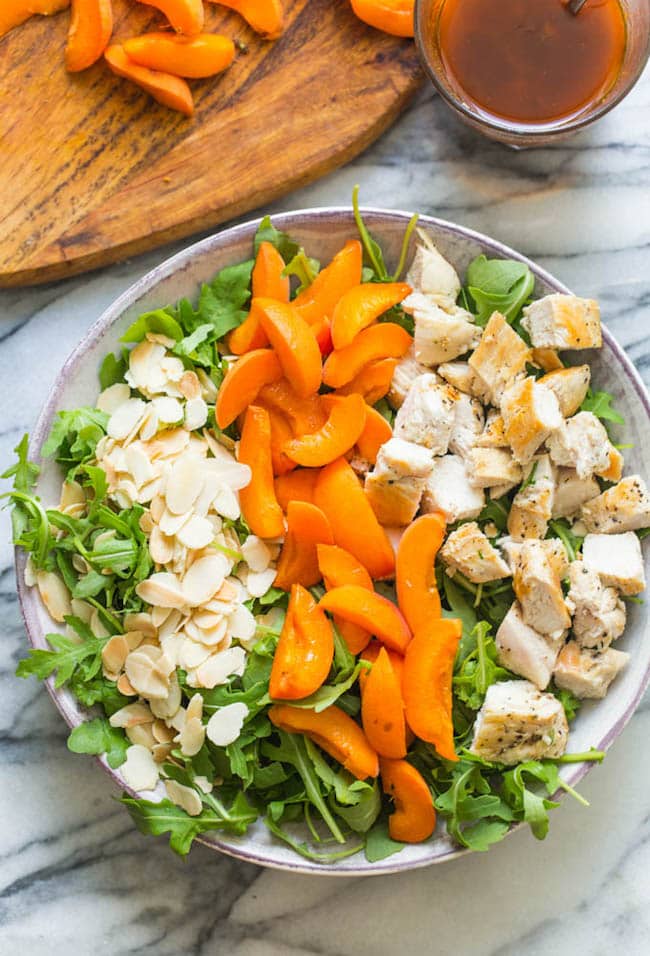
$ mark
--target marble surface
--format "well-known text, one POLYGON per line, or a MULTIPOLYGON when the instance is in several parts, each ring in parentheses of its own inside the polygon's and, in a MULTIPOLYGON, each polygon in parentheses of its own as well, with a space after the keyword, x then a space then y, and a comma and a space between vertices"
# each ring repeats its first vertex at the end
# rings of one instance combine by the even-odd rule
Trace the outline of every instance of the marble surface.
MULTIPOLYGON (((489 852, 398 877, 340 880, 284 875, 222 858, 198 846, 185 863, 171 855, 164 841, 141 837, 113 799, 106 779, 92 760, 67 753, 63 723, 42 686, 12 676, 27 641, 17 607, 7 518, 4 514, 0 542, 0 953, 58 954, 218 954, 222 956, 296 956, 314 954, 367 956, 395 952, 484 956, 609 955, 616 946, 632 956, 650 953, 650 760, 650 697, 646 699, 605 761, 581 786, 590 808, 567 802, 554 814, 549 838, 540 845, 523 829, 489 852)), ((650 383, 650 76, 649 72, 626 102, 598 125, 562 146, 518 154, 490 144, 460 126, 426 90, 388 135, 347 168, 278 202, 271 210, 348 202, 353 183, 360 181, 366 204, 423 211, 482 230, 534 257, 579 293, 600 298, 607 322, 650 383)), ((114 297, 179 244, 85 277, 38 289, 0 293, 0 460, 4 466, 21 435, 30 428, 58 369, 82 332, 114 297)))

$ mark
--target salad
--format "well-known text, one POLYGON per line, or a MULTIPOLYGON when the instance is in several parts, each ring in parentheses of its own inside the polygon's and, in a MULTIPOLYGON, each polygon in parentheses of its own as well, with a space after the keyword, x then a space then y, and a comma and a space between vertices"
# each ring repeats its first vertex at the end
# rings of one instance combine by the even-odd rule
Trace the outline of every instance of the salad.
POLYGON ((484 851, 522 820, 542 839, 560 787, 581 799, 558 775, 561 763, 604 759, 602 752, 566 753, 570 725, 583 700, 602 698, 629 656, 611 646, 625 631, 626 605, 646 587, 640 542, 650 524, 650 497, 641 476, 623 476, 623 456, 608 434, 609 423, 623 424, 607 393, 592 390, 589 364, 565 365, 561 353, 601 346, 598 303, 563 294, 534 299, 534 277, 520 261, 476 258, 461 279, 424 230, 417 231, 414 257, 408 262, 417 216, 409 223, 393 274, 360 215, 354 191, 357 232, 326 265, 264 218, 249 259, 221 270, 197 297, 142 314, 123 335, 121 353, 105 356, 95 405, 59 412, 42 451, 62 466, 61 501, 48 509, 33 492, 39 468, 28 460, 26 435, 11 470, 14 542, 28 554, 25 576, 61 629, 19 664, 17 673, 63 684, 89 710, 88 720, 72 730, 67 744, 73 752, 103 755, 133 794, 121 797, 141 832, 168 835, 173 850, 186 855, 194 839, 213 830, 242 835, 258 819, 300 855, 325 864, 362 851, 371 863, 431 837, 439 825, 461 846, 484 851))

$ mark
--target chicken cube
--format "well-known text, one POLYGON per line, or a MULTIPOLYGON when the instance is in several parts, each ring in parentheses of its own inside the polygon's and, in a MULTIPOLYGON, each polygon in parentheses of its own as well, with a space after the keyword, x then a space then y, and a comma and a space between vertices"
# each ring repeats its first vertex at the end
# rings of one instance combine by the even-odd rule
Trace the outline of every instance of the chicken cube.
MULTIPOLYGON (((537 546, 543 549, 547 561, 560 580, 565 577, 569 566, 569 559, 565 548, 560 539, 556 538, 538 540, 537 546)), ((500 539, 497 543, 512 573, 514 573, 525 542, 517 541, 508 536, 500 539)))
POLYGON ((443 455, 447 452, 452 428, 455 416, 455 408, 459 393, 449 385, 439 382, 437 376, 428 373, 418 377, 412 385, 403 404, 397 413, 394 424, 394 437, 425 446, 435 455, 443 455))
POLYGON ((568 517, 576 515, 584 504, 600 494, 600 487, 596 479, 590 476, 586 478, 580 478, 574 468, 559 467, 556 473, 556 483, 552 509, 552 517, 568 517))
POLYGON ((580 699, 600 699, 604 698, 611 683, 628 661, 629 654, 610 648, 601 651, 582 648, 574 641, 569 641, 559 654, 553 676, 556 684, 560 688, 568 690, 580 699))
POLYGON ((524 620, 531 627, 543 634, 556 635, 568 629, 571 623, 570 615, 563 596, 560 576, 548 557, 547 551, 540 540, 528 539, 522 543, 516 562, 513 577, 513 589, 521 605, 524 620))
POLYGON ((421 506, 423 512, 440 511, 444 513, 449 523, 478 517, 484 506, 485 500, 483 491, 472 486, 470 482, 466 463, 460 456, 446 455, 434 460, 433 469, 426 481, 421 506))
POLYGON ((447 573, 452 576, 458 571, 473 583, 485 583, 509 577, 510 573, 508 566, 500 554, 492 545, 487 537, 476 522, 467 522, 450 534, 440 552, 440 556, 447 569, 447 573))
POLYGON ((499 406, 504 393, 520 378, 525 376, 526 364, 530 358, 530 350, 522 339, 511 327, 501 313, 494 312, 483 332, 480 342, 469 359, 469 365, 478 377, 485 390, 487 399, 495 406, 499 406))
POLYGON ((420 375, 430 371, 427 367, 421 364, 416 360, 413 345, 395 367, 390 389, 387 396, 390 405, 396 410, 400 408, 404 401, 411 386, 420 375))
POLYGON ((557 399, 552 391, 539 383, 531 376, 510 387, 503 396, 501 407, 505 429, 505 435, 511 448, 515 460, 523 464, 529 461, 541 446, 563 423, 557 399))
POLYGON ((615 485, 582 506, 581 517, 588 531, 603 533, 617 533, 637 530, 650 526, 650 498, 645 482, 641 477, 635 475, 624 478, 615 485))
POLYGON ((481 399, 482 395, 480 389, 477 390, 478 383, 475 374, 472 370, 467 362, 459 361, 451 361, 439 365, 437 369, 437 374, 450 385, 462 392, 481 399))
POLYGON ((488 413, 484 430, 475 443, 477 447, 492 448, 508 448, 509 444, 505 432, 505 424, 502 415, 495 410, 490 410, 488 413))
POLYGON ((471 483, 477 487, 484 488, 490 488, 504 485, 512 487, 522 480, 522 469, 514 460, 510 451, 506 449, 474 447, 467 457, 471 483))
POLYGON ((546 372, 555 371, 564 368, 563 363, 558 355, 557 351, 553 349, 548 349, 534 348, 532 351, 532 362, 538 367, 546 372))
POLYGON ((524 621, 521 606, 515 600, 498 629, 495 638, 498 654, 498 662, 513 673, 530 681, 540 690, 544 690, 549 684, 565 632, 561 632, 553 639, 536 631, 524 621))
POLYGON ((522 325, 529 335, 534 348, 576 349, 601 348, 602 341, 599 304, 594 300, 588 300, 565 294, 552 294, 535 301, 525 308, 522 325))
POLYGON ((622 475, 624 462, 623 455, 613 444, 609 449, 609 462, 607 468, 595 473, 600 477, 609 482, 620 482, 622 475))
POLYGON ((411 523, 420 505, 426 478, 431 472, 433 465, 432 456, 426 449, 416 444, 396 438, 392 438, 381 446, 374 470, 366 476, 364 486, 367 498, 380 523, 387 526, 401 526, 411 523))
POLYGON ((534 459, 525 469, 522 486, 514 497, 508 519, 508 532, 516 540, 531 538, 545 538, 551 514, 555 489, 555 469, 548 455, 543 455, 534 459))
POLYGON ((558 401, 561 413, 566 419, 578 411, 586 396, 590 385, 591 371, 589 365, 567 367, 549 372, 537 381, 553 391, 558 401))
POLYGON ((617 588, 625 595, 636 595, 645 589, 645 574, 642 554, 639 539, 633 531, 616 534, 587 534, 583 543, 583 561, 588 568, 598 574, 605 585, 617 588))
POLYGON ((453 453, 466 458, 476 443, 477 438, 481 435, 484 423, 484 415, 482 405, 476 400, 463 393, 458 393, 458 398, 456 402, 454 419, 449 439, 449 450, 453 453))
POLYGON ((457 307, 450 311, 446 311, 430 299, 418 292, 412 292, 400 305, 406 313, 413 316, 415 325, 414 332, 414 351, 416 360, 427 366, 435 366, 452 360, 474 348, 481 338, 481 329, 473 323, 473 316, 467 311, 457 307))
POLYGON ((470 751, 488 761, 493 761, 509 766, 532 759, 557 758, 565 752, 568 736, 568 724, 562 704, 553 694, 540 692, 531 682, 524 680, 498 682, 489 687, 483 704, 476 718, 470 751))
POLYGON ((429 235, 422 230, 417 230, 421 241, 418 245, 406 279, 413 289, 421 293, 446 310, 453 309, 460 291, 461 283, 455 269, 441 254, 437 249, 429 235))
POLYGON ((559 465, 574 468, 580 478, 586 478, 609 467, 611 444, 606 430, 599 419, 590 412, 580 412, 561 425, 548 439, 548 448, 554 462, 559 465))
POLYGON ((626 621, 626 609, 615 588, 603 587, 599 575, 580 560, 572 561, 569 568, 570 589, 566 598, 567 605, 573 617, 572 631, 576 641, 583 647, 601 650, 607 647, 623 633, 626 621))

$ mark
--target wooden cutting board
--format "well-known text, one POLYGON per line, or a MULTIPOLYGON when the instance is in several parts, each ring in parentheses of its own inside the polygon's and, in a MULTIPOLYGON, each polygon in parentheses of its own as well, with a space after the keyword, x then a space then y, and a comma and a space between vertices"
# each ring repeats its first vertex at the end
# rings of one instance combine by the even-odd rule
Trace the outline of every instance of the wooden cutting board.
MULTIPOLYGON (((206 31, 226 33, 244 46, 229 71, 214 79, 192 82, 197 109, 190 120, 159 105, 131 83, 114 76, 100 63, 81 74, 67 75, 62 62, 69 16, 67 12, 52 18, 35 17, 0 40, 0 287, 27 285, 67 277, 211 227, 272 200, 340 166, 364 149, 395 119, 419 85, 421 77, 413 42, 388 36, 358 22, 346 0, 286 0, 287 31, 275 44, 261 41, 234 12, 206 2, 206 31)), ((162 27, 165 19, 156 10, 131 0, 114 0, 116 39, 162 27)))

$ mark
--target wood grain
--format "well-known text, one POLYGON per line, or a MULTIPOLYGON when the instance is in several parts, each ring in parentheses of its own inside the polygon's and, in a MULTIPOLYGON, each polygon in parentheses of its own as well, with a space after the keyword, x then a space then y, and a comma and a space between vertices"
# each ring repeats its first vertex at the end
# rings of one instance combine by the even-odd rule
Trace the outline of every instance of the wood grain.
MULTIPOLYGON (((68 24, 67 14, 31 20, 0 41, 0 287, 36 284, 77 274, 218 224, 276 198, 348 161, 372 142, 401 111, 422 80, 413 42, 386 36, 355 19, 346 0, 286 0, 288 31, 275 43, 262 42, 235 13, 206 2, 206 29, 234 37, 248 48, 222 77, 192 83, 198 109, 191 121, 158 105, 138 88, 112 75, 102 63, 72 77, 64 71, 63 54, 68 24)), ((163 18, 152 8, 128 0, 115 0, 115 37, 122 38, 162 26, 163 18)))

